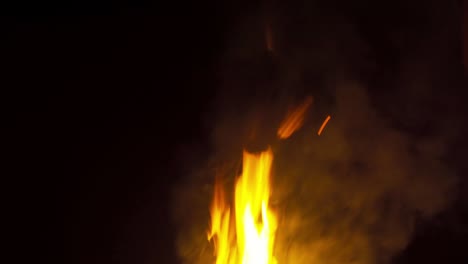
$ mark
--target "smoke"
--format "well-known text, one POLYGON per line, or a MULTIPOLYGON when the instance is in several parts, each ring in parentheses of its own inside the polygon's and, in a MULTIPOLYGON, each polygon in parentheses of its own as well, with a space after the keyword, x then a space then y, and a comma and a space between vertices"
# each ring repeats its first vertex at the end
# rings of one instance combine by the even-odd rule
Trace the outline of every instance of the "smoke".
POLYGON ((275 176, 277 200, 282 218, 278 241, 278 252, 285 263, 381 263, 387 261, 406 246, 410 239, 416 219, 431 217, 447 205, 453 185, 453 174, 441 160, 444 144, 436 139, 416 140, 398 130, 393 129, 370 107, 369 100, 365 90, 357 84, 339 84, 336 90, 336 107, 332 114, 333 118, 322 137, 314 137, 312 133, 303 133, 281 147, 278 151, 275 176))
POLYGON ((401 58, 399 65, 401 69, 392 75, 378 75, 383 70, 389 70, 387 66, 378 66, 378 60, 372 57, 372 45, 366 42, 353 24, 335 16, 327 16, 308 14, 314 21, 299 19, 301 26, 278 16, 273 25, 275 51, 273 55, 266 52, 263 36, 263 18, 246 20, 237 30, 236 43, 227 50, 221 83, 214 114, 207 118, 212 124, 212 155, 199 163, 185 164, 191 169, 189 174, 174 190, 174 220, 179 230, 177 247, 183 263, 213 263, 213 247, 208 243, 206 233, 209 223, 209 211, 215 174, 223 174, 227 186, 232 186, 240 167, 242 147, 256 152, 270 144, 275 152, 272 205, 280 217, 276 241, 275 254, 280 264, 291 263, 364 264, 387 263, 409 243, 417 224, 441 212, 450 203, 456 181, 455 174, 445 159, 451 143, 456 136, 456 118, 440 118, 451 111, 450 107, 435 114, 434 107, 439 107, 440 100, 446 103, 451 99, 446 89, 445 97, 436 92, 440 88, 429 78, 438 68, 428 69, 424 54, 417 58, 401 58), (301 101, 307 94, 315 97, 303 127, 290 138, 284 141, 276 140, 276 129, 289 108, 301 101), (327 113, 332 117, 321 136, 316 133, 327 113), (370 73, 381 77, 378 83, 364 77, 370 73), (378 84, 386 84, 386 89, 374 89, 378 84))

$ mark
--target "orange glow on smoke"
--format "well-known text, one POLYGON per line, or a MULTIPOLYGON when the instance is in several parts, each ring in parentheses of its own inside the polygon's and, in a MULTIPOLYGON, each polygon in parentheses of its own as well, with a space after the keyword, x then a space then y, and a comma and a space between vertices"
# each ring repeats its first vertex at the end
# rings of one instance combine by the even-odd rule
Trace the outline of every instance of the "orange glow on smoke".
POLYGON ((306 111, 312 103, 313 100, 311 96, 307 97, 305 101, 290 113, 281 124, 277 134, 280 139, 285 139, 289 137, 302 126, 304 118, 306 111))
POLYGON ((323 130, 331 118, 329 114, 322 124, 319 130, 318 131, 318 135, 320 136, 323 130))

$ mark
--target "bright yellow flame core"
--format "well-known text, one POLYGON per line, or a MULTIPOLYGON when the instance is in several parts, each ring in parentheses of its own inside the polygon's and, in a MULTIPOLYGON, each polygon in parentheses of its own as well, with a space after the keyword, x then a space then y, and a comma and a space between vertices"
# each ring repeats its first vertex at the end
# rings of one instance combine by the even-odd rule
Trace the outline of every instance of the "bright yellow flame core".
POLYGON ((234 198, 235 208, 235 225, 231 224, 230 213, 230 209, 226 204, 222 185, 217 182, 215 186, 215 191, 211 213, 212 221, 211 231, 208 237, 209 239, 214 238, 216 260, 215 264, 276 264, 276 260, 273 255, 273 250, 277 220, 276 216, 269 207, 270 187, 270 174, 273 158, 273 152, 269 149, 259 154, 254 154, 244 151, 243 156, 243 170, 242 174, 236 181, 234 198))

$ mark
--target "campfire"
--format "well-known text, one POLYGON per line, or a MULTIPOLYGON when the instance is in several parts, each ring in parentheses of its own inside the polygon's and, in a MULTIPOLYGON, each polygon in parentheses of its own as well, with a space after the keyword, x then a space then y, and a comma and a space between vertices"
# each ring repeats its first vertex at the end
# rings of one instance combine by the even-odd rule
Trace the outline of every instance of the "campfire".
MULTIPOLYGON (((174 218, 180 230, 177 243, 181 264, 305 264, 309 263, 348 264, 373 264, 388 260, 403 250, 411 237, 415 216, 430 217, 444 208, 449 201, 447 194, 453 185, 453 178, 443 162, 437 158, 438 152, 407 152, 411 147, 423 150, 439 146, 436 141, 414 141, 408 136, 386 125, 385 119, 380 118, 372 109, 364 89, 342 85, 336 89, 336 106, 331 117, 324 111, 313 111, 320 107, 319 101, 312 107, 312 98, 308 97, 285 115, 285 110, 280 111, 270 106, 269 118, 261 119, 249 112, 250 120, 244 119, 238 122, 230 118, 218 135, 223 135, 222 144, 207 163, 193 162, 190 166, 201 166, 181 182, 175 191, 174 218), (268 122, 268 129, 251 127, 254 123, 262 127, 262 122, 268 122), (250 134, 251 129, 257 130, 253 139, 250 134)), ((293 100, 288 105, 296 105, 293 100)))
MULTIPOLYGON (((214 195, 211 210, 211 228, 208 234, 208 240, 213 241, 215 250, 216 264, 277 264, 274 252, 275 237, 278 224, 278 216, 269 205, 269 201, 272 189, 270 177, 274 154, 269 146, 268 149, 257 153, 251 153, 246 150, 243 151, 242 172, 235 182, 233 205, 228 203, 222 180, 218 178, 214 188, 214 195)), ((277 132, 278 138, 283 140, 288 138, 302 126, 306 111, 312 103, 312 97, 308 97, 304 102, 290 113, 281 124, 277 132)), ((318 132, 319 136, 330 117, 329 115, 318 132)))
MULTIPOLYGON (((252 71, 242 63, 251 63, 251 55, 240 55, 243 46, 233 50, 232 70, 230 60, 213 110, 210 143, 214 147, 206 157, 195 152, 182 157, 187 174, 174 189, 174 222, 178 229, 177 250, 183 264, 364 264, 387 263, 407 246, 414 231, 416 219, 429 219, 449 205, 456 177, 443 159, 450 137, 443 134, 419 138, 394 124, 409 124, 417 121, 421 107, 416 107, 408 100, 408 108, 379 103, 380 94, 371 92, 366 83, 354 76, 354 66, 359 67, 361 62, 353 60, 352 66, 340 58, 354 58, 354 47, 359 47, 359 41, 349 36, 347 27, 322 43, 297 46, 282 33, 283 44, 274 42, 271 23, 267 23, 265 30, 265 48, 268 53, 268 61, 278 65, 273 72, 262 64, 258 72, 254 65, 252 71), (345 43, 351 54, 327 43, 345 43), (413 108, 419 110, 402 122, 408 110, 413 108), (313 76, 322 73, 326 75, 323 84, 313 76), (310 80, 304 76, 313 78, 312 85, 309 89, 310 80), (293 106, 288 113, 287 106, 293 106)), ((249 42, 246 50, 252 49, 249 42)))

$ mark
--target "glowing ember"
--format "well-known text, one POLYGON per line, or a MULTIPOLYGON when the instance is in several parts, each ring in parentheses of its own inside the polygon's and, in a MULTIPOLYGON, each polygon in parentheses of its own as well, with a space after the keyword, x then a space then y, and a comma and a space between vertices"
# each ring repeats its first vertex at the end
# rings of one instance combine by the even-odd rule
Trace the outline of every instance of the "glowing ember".
POLYGON ((318 132, 319 137, 320 136, 323 130, 327 124, 330 119, 331 119, 330 115, 329 114, 322 124, 318 132))
POLYGON ((301 127, 303 123, 304 117, 306 111, 312 103, 313 100, 312 97, 307 97, 307 98, 304 102, 291 112, 281 124, 277 134, 280 139, 285 139, 289 137, 297 130, 301 127))
POLYGON ((241 176, 237 179, 235 187, 235 225, 231 227, 230 208, 225 204, 223 187, 218 180, 215 187, 215 192, 211 212, 212 222, 211 231, 208 237, 209 239, 214 238, 216 259, 216 264, 273 264, 277 262, 272 254, 277 223, 276 217, 269 207, 270 186, 269 179, 273 156, 271 148, 259 154, 254 154, 244 151, 243 158, 243 171, 241 176))

